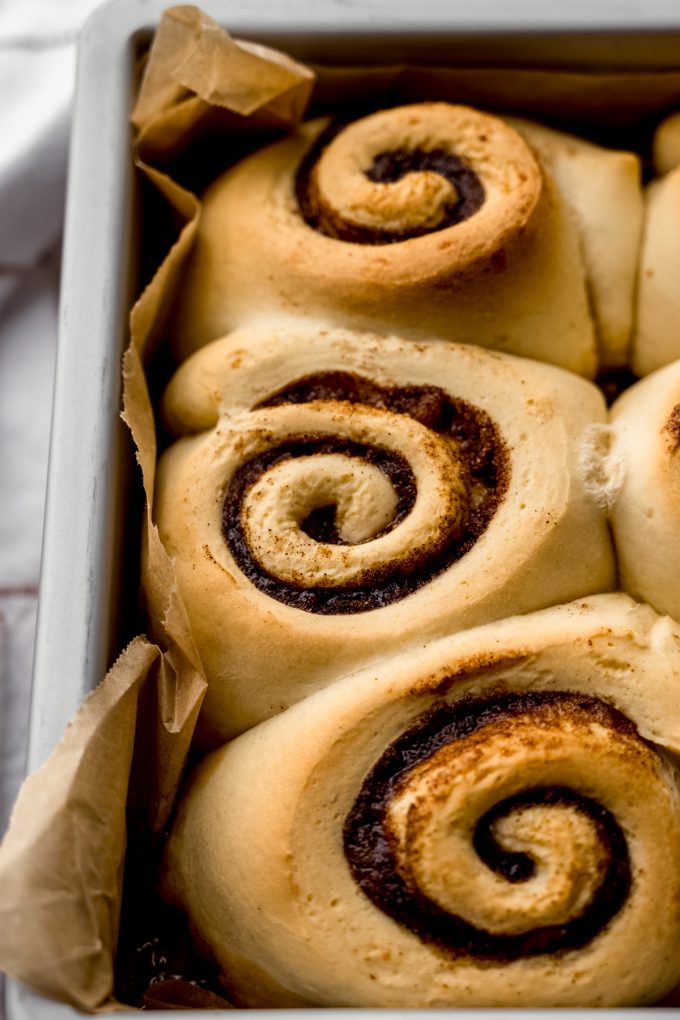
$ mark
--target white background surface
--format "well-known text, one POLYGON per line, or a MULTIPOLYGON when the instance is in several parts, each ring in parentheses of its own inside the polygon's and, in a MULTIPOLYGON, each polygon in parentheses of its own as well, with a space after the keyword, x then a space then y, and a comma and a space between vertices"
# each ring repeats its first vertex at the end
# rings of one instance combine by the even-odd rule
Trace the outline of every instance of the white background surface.
POLYGON ((96 0, 5 0, 0 3, 0 91, 5 100, 0 106, 0 381, 0 836, 4 829, 23 772, 38 579, 56 333, 59 274, 58 258, 63 212, 70 105, 74 78, 76 33, 85 17, 96 5, 96 0))

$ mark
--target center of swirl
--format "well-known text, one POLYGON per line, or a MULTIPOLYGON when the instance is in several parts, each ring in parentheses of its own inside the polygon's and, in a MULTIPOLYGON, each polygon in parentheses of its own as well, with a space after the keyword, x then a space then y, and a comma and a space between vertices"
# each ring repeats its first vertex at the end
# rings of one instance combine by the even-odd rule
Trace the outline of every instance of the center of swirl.
POLYGON ((609 771, 611 781, 624 758, 650 752, 624 715, 598 699, 563 693, 500 694, 492 701, 469 700, 436 706, 387 749, 367 777, 344 826, 344 846, 351 873, 362 890, 380 909, 428 943, 449 954, 504 961, 577 949, 589 943, 605 928, 625 903, 631 886, 631 865, 624 831, 602 798, 603 781, 594 774, 609 771))
POLYGON ((395 148, 377 152, 362 165, 352 165, 339 153, 336 159, 335 148, 340 129, 334 126, 323 133, 302 162, 296 179, 296 193, 301 213, 306 222, 319 232, 340 240, 364 244, 388 244, 425 235, 460 223, 474 215, 484 203, 485 191, 479 176, 459 155, 444 148, 395 148))
MULTIPOLYGON (((373 260, 379 274, 426 272, 442 282, 487 263, 492 257, 503 259, 530 222, 545 187, 542 171, 533 153, 520 134, 500 119, 462 105, 439 102, 423 102, 382 110, 348 123, 316 127, 318 134, 298 166, 294 186, 299 214, 309 227, 329 238, 356 245, 385 246, 405 242, 418 265, 409 266, 400 245, 373 260)), ((329 258, 358 258, 368 266, 373 257, 328 246, 329 258)))
POLYGON ((382 387, 350 373, 330 372, 304 377, 261 405, 271 417, 305 407, 305 431, 283 437, 247 460, 227 485, 223 508, 223 529, 228 546, 241 570, 262 592, 305 611, 327 614, 360 612, 383 606, 411 594, 462 556, 484 531, 504 493, 508 478, 507 455, 496 429, 486 414, 434 387, 382 387), (329 434, 326 425, 331 424, 337 434, 329 434))

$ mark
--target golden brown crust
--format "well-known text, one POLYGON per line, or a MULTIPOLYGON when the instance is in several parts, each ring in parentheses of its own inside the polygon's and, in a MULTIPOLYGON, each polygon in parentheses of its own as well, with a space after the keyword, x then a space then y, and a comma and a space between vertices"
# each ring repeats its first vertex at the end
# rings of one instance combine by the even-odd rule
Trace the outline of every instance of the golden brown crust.
POLYGON ((206 760, 188 792, 166 854, 164 886, 191 914, 194 924, 251 1005, 273 1006, 297 996, 307 1005, 394 1007, 527 1007, 644 1005, 660 1000, 680 979, 680 806, 677 756, 680 749, 680 630, 623 595, 605 595, 471 630, 401 654, 337 683, 237 739, 206 760), (267 975, 249 996, 239 961, 256 959, 267 975))
POLYGON ((680 112, 675 112, 667 117, 658 125, 653 138, 653 159, 656 172, 661 175, 669 172, 680 164, 680 112))
MULTIPOLYGON (((415 221, 406 220, 407 239, 384 243, 358 243, 327 235, 305 221, 298 196, 298 174, 306 157, 328 125, 323 121, 310 122, 289 138, 252 155, 227 172, 207 191, 197 239, 171 330, 183 355, 232 329, 271 314, 321 317, 333 325, 394 330, 414 338, 439 338, 478 344, 548 361, 589 376, 595 369, 595 345, 575 227, 560 195, 519 135, 499 120, 462 107, 434 103, 402 108, 374 115, 382 126, 378 146, 399 144, 405 152, 412 143, 441 153, 453 148, 481 180, 485 197, 479 208, 461 221, 444 226, 436 220, 456 192, 440 175, 427 172, 410 173, 393 183, 367 183, 372 188, 390 192, 384 203, 390 230, 405 229, 393 207, 398 197, 414 194, 425 202, 425 223, 434 216, 434 225, 421 236, 407 236, 415 221)), ((374 198, 369 202, 344 181, 339 199, 331 197, 340 166, 351 162, 360 181, 377 143, 365 141, 363 120, 347 128, 349 155, 340 132, 308 173, 317 207, 331 211, 330 222, 346 216, 349 205, 368 230, 375 226, 374 198)))
POLYGON ((601 370, 627 365, 634 321, 636 279, 644 212, 640 159, 634 152, 606 149, 574 136, 523 119, 509 118, 509 123, 518 130, 532 148, 544 169, 555 182, 573 217, 579 238, 592 314, 595 321, 601 370))
POLYGON ((645 220, 639 268, 636 329, 632 347, 632 368, 639 375, 645 375, 670 363, 680 357, 680 296, 677 282, 680 275, 680 167, 676 167, 663 177, 650 183, 646 191, 645 220))
POLYGON ((611 408, 612 430, 614 439, 611 456, 615 465, 618 482, 611 517, 622 588, 637 598, 652 605, 658 611, 680 618, 680 362, 676 362, 640 381, 624 393, 611 408))
POLYGON ((155 512, 162 538, 174 562, 210 684, 202 720, 211 737, 231 735, 277 712, 348 671, 407 646, 490 619, 610 588, 614 582, 612 555, 603 512, 583 473, 583 452, 606 416, 601 394, 591 384, 555 368, 465 346, 442 343, 416 344, 398 339, 291 323, 241 331, 200 351, 184 365, 169 388, 166 406, 176 427, 215 426, 210 432, 182 439, 164 455, 159 467, 155 512), (355 397, 301 395, 308 379, 344 374, 354 379, 355 397), (246 534, 256 517, 263 523, 261 540, 253 544, 246 534), (335 523, 313 515, 331 505, 338 507, 335 523), (384 532, 374 534, 375 518, 385 512, 384 532), (273 397, 289 388, 291 395, 279 404, 273 397), (251 512, 253 494, 264 509, 251 512))
MULTIPOLYGON (((519 136, 502 121, 469 108, 442 103, 426 103, 379 112, 348 125, 320 149, 310 169, 309 181, 298 181, 298 192, 308 185, 314 190, 317 216, 328 219, 337 233, 363 227, 367 232, 366 244, 390 237, 393 244, 420 229, 427 233, 445 231, 446 246, 428 246, 433 255, 427 271, 428 276, 463 274, 497 253, 526 227, 539 200, 543 185, 541 170, 531 152, 519 136), (448 228, 446 208, 461 200, 461 191, 473 187, 463 176, 458 185, 446 179, 446 159, 458 161, 478 180, 479 206, 448 228), (417 152, 422 156, 434 151, 439 156, 439 172, 426 169, 405 172, 396 180, 373 180, 369 175, 378 157, 386 164, 417 152)), ((397 269, 404 257, 384 249, 386 272, 397 269)))

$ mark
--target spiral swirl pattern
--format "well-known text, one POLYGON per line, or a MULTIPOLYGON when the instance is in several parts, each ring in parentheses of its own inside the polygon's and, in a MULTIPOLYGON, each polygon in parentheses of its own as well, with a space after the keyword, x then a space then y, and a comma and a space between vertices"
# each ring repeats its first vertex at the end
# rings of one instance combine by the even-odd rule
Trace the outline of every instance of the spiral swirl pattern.
POLYGON ((527 220, 540 194, 540 181, 533 156, 522 140, 503 123, 471 109, 443 104, 414 105, 383 111, 342 126, 333 125, 319 137, 299 168, 295 190, 303 217, 315 229, 331 237, 360 244, 390 244, 462 224, 476 216, 494 222, 494 242, 516 228, 515 217, 518 206, 527 220), (500 148, 506 159, 496 158, 500 148))
POLYGON ((581 482, 579 450, 583 432, 606 414, 602 397, 592 385, 554 369, 461 346, 412 344, 398 339, 291 325, 237 333, 196 354, 180 371, 168 391, 165 410, 177 429, 199 431, 183 438, 165 453, 159 466, 155 511, 161 536, 174 562, 210 684, 204 712, 219 739, 282 709, 319 686, 401 646, 517 610, 528 610, 613 584, 611 552, 603 514, 581 482), (240 641, 228 640, 233 626, 240 641))
MULTIPOLYGON (((612 773, 623 790, 638 772, 640 755, 645 753, 630 722, 604 702, 578 695, 531 693, 518 696, 504 694, 491 701, 465 701, 436 707, 387 750, 368 776, 345 825, 344 846, 355 880, 381 909, 424 939, 455 955, 464 952, 479 959, 508 960, 578 948, 590 942, 620 910, 631 887, 630 862, 625 836, 613 813, 599 801, 611 802, 612 773), (598 774, 593 774, 593 760, 599 760, 598 774)), ((638 830, 645 826, 646 805, 636 820, 638 830)))
POLYGON ((623 595, 608 595, 502 621, 429 644, 338 682, 208 758, 182 807, 166 860, 166 884, 215 953, 238 999, 249 1005, 319 1005, 416 1007, 641 1005, 659 1000, 680 981, 680 719, 676 694, 680 675, 680 630, 623 595))
POLYGON ((595 337, 586 294, 580 244, 570 209, 525 139, 508 123, 460 104, 422 103, 384 110, 348 123, 308 122, 293 135, 248 157, 217 180, 206 193, 197 237, 171 324, 182 353, 271 314, 315 318, 337 327, 393 329, 419 339, 437 338, 482 345, 558 364, 584 375, 595 374, 595 337))
POLYGON ((413 129, 414 118, 405 111, 380 114, 344 127, 333 125, 319 136, 300 166, 296 182, 296 192, 301 212, 307 223, 328 236, 355 243, 386 244, 417 237, 461 223, 476 213, 485 202, 485 189, 477 172, 453 151, 454 139, 441 128, 449 148, 431 147, 432 129, 421 124, 410 149, 399 148, 399 141, 413 129), (395 147, 378 152, 380 143, 388 144, 391 136, 395 147), (387 117, 389 130, 383 129, 387 117))
POLYGON ((310 612, 333 613, 365 611, 409 595, 456 560, 484 530, 507 485, 507 456, 497 430, 486 414, 460 401, 455 404, 437 387, 384 390, 359 377, 338 373, 307 377, 270 400, 278 410, 257 412, 255 430, 270 435, 274 444, 248 460, 231 481, 224 501, 223 528, 234 558, 252 582, 277 599, 310 612), (433 429, 411 417, 408 410, 423 414, 422 407, 437 418, 433 429), (306 400, 319 392, 346 400, 306 400), (400 408, 403 413, 391 413, 389 406, 400 408), (460 452, 473 447, 473 457, 460 452), (279 441, 299 429, 293 439, 279 441))

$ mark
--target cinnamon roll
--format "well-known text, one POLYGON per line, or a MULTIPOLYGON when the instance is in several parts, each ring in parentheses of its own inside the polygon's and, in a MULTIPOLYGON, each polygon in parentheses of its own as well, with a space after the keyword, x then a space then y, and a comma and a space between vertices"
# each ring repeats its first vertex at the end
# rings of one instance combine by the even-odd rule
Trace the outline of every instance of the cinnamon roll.
POLYGON ((173 319, 173 333, 182 355, 231 330, 270 315, 312 315, 339 327, 395 330, 414 339, 436 337, 490 347, 554 363, 589 376, 596 368, 595 344, 577 232, 561 193, 522 137, 502 120, 465 107, 442 103, 423 103, 382 111, 342 127, 320 119, 304 125, 295 134, 248 157, 219 178, 206 193, 195 246, 173 319))
POLYGON ((527 611, 614 586, 613 558, 598 486, 597 439, 606 417, 602 395, 592 384, 555 368, 472 347, 432 341, 428 345, 300 323, 242 330, 201 350, 182 366, 168 389, 165 405, 168 422, 179 431, 206 430, 180 439, 160 460, 154 511, 162 539, 172 558, 210 684, 202 718, 204 740, 226 738, 276 713, 347 672, 412 644, 512 613, 527 611))
POLYGON ((612 434, 610 455, 617 481, 611 515, 621 583, 625 591, 680 620, 680 412, 680 362, 676 362, 637 383, 621 395, 611 408, 612 434))
POLYGON ((606 149, 576 137, 519 118, 508 118, 508 122, 526 139, 562 194, 576 225, 586 276, 587 289, 598 341, 600 369, 618 368, 627 364, 634 319, 634 299, 644 211, 640 158, 632 152, 606 149))
POLYGON ((658 174, 665 174, 680 164, 680 110, 665 118, 659 125, 654 133, 652 147, 654 168, 658 174))
POLYGON ((680 165, 662 177, 651 182, 647 187, 645 220, 638 281, 637 317, 631 360, 634 372, 639 375, 646 375, 680 357, 680 296, 677 283, 680 273, 680 165))
POLYGON ((621 594, 601 596, 490 625, 431 643, 340 681, 206 757, 188 788, 165 854, 165 894, 186 909, 198 939, 216 959, 233 1000, 247 1006, 478 1007, 628 1006, 655 1003, 680 981, 680 707, 680 629, 621 594))

